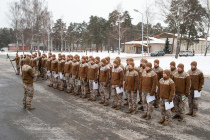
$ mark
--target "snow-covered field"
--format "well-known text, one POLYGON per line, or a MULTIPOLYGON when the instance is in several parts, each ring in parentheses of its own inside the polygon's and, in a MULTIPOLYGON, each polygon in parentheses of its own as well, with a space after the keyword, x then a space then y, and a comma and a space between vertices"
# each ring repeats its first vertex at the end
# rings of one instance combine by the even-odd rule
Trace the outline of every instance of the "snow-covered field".
MULTIPOLYGON (((197 54, 193 57, 180 57, 177 59, 175 59, 174 55, 170 55, 162 57, 151 57, 147 54, 144 54, 144 56, 147 60, 153 64, 153 63, 155 59, 159 59, 160 61, 160 67, 162 67, 164 69, 169 69, 170 66, 169 65, 171 61, 175 61, 177 65, 180 63, 182 63, 186 66, 184 67, 185 71, 186 71, 190 69, 190 63, 193 61, 197 61, 198 65, 197 67, 201 70, 202 70, 205 76, 210 78, 210 54, 209 54, 205 57, 200 54, 197 54)), ((130 57, 134 58, 136 67, 137 66, 139 66, 141 57, 141 54, 136 54, 122 53, 119 55, 118 55, 117 51, 116 53, 109 53, 106 51, 102 52, 101 54, 101 52, 95 53, 97 52, 89 52, 87 53, 88 56, 91 55, 95 57, 99 55, 101 59, 106 57, 109 56, 110 56, 111 60, 115 59, 117 56, 120 56, 122 60, 122 62, 125 66, 125 59, 130 57)), ((15 56, 16 52, 0 52, 0 55, 5 55, 9 54, 9 56, 15 56)), ((72 55, 79 54, 77 55, 83 56, 87 54, 85 52, 71 52, 72 55)), ((58 55, 59 52, 54 52, 52 53, 58 55)), ((70 54, 67 52, 65 52, 61 54, 70 54)), ((27 54, 31 54, 28 52, 24 53, 27 54)), ((21 52, 18 54, 20 55, 23 53, 21 52)))

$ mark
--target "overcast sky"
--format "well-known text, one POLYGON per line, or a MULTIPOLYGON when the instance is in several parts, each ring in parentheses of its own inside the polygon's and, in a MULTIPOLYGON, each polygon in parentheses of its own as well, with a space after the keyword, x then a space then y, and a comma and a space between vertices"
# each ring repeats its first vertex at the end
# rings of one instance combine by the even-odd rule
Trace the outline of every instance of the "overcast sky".
MULTIPOLYGON (((163 26, 167 26, 163 23, 163 19, 155 13, 157 13, 157 5, 155 5, 154 0, 45 0, 48 4, 49 11, 51 11, 53 15, 53 20, 56 21, 56 19, 62 18, 67 24, 67 25, 71 22, 76 22, 80 23, 84 21, 88 22, 91 15, 94 15, 108 19, 108 17, 109 13, 116 9, 119 4, 121 4, 124 11, 127 10, 130 14, 133 19, 131 23, 136 24, 141 21, 141 17, 140 13, 136 13, 133 9, 137 9, 141 12, 145 14, 146 4, 151 7, 152 12, 155 14, 153 19, 151 21, 152 24, 156 24, 157 22, 161 22, 163 26)), ((8 9, 9 3, 10 3, 14 1, 19 1, 17 0, 0 0, 0 28, 3 27, 10 27, 10 25, 7 15, 6 17, 6 13, 8 13, 8 9)))

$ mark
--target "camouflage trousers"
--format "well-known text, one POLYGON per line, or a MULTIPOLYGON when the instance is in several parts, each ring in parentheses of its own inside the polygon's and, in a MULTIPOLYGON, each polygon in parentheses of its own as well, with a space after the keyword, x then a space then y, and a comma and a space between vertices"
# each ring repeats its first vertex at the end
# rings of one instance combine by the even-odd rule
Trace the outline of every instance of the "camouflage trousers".
POLYGON ((82 95, 86 96, 88 91, 88 84, 87 80, 84 79, 86 78, 80 77, 81 91, 82 95))
POLYGON ((71 89, 74 89, 74 92, 78 92, 78 79, 76 79, 76 75, 72 75, 71 85, 71 89))
POLYGON ((197 112, 198 110, 198 99, 200 98, 194 98, 194 90, 190 90, 190 95, 188 97, 189 111, 190 112, 197 112))
POLYGON ((24 95, 23 102, 23 106, 30 107, 31 107, 31 102, 33 98, 34 92, 33 83, 29 83, 31 84, 24 83, 24 95))
POLYGON ((118 88, 118 85, 113 85, 111 86, 112 88, 112 94, 114 98, 114 105, 121 106, 123 93, 121 93, 117 94, 116 89, 117 86, 118 88))
POLYGON ((139 97, 141 104, 142 102, 142 91, 139 91, 139 97))
POLYGON ((185 106, 187 99, 184 94, 176 94, 175 92, 174 101, 174 106, 176 114, 182 116, 185 114, 185 106))
POLYGON ((100 82, 101 98, 101 100, 107 102, 109 101, 110 95, 110 87, 108 84, 106 88, 104 85, 105 85, 105 82, 100 82))
POLYGON ((67 88, 67 90, 70 90, 71 89, 70 80, 69 73, 65 73, 65 80, 67 88))
POLYGON ((142 92, 142 96, 143 106, 144 114, 147 115, 151 115, 153 111, 154 107, 153 105, 154 101, 152 101, 148 103, 147 102, 147 101, 146 97, 151 94, 148 92, 142 92))
POLYGON ((17 74, 20 74, 20 66, 21 65, 17 64, 16 65, 17 74))
POLYGON ((57 88, 58 84, 58 77, 56 77, 55 79, 54 74, 56 74, 56 71, 52 71, 52 80, 53 86, 56 86, 57 88))
POLYGON ((59 88, 64 88, 64 80, 60 78, 60 74, 62 74, 62 72, 58 72, 58 80, 59 88))
POLYGON ((158 87, 156 87, 155 95, 156 100, 155 98, 154 103, 154 105, 159 105, 160 103, 160 99, 157 99, 157 92, 156 91, 158 91, 158 87))
MULTIPOLYGON (((35 73, 37 72, 37 69, 34 67, 32 68, 35 73)), ((37 80, 37 76, 36 77, 35 75, 34 80, 37 80)))
POLYGON ((129 109, 136 110, 137 106, 137 93, 134 93, 134 91, 126 90, 128 97, 128 99, 129 109))
POLYGON ((97 94, 97 89, 93 89, 93 83, 96 81, 92 80, 89 80, 89 85, 91 96, 91 98, 96 98, 97 94))
POLYGON ((41 75, 45 78, 43 79, 47 79, 47 72, 46 68, 42 67, 41 68, 41 75))
POLYGON ((47 76, 49 80, 50 84, 53 84, 52 80, 53 78, 52 71, 50 75, 51 76, 47 76))
POLYGON ((166 110, 165 107, 165 103, 170 101, 168 99, 164 99, 160 98, 160 106, 161 116, 163 120, 165 120, 169 121, 169 119, 170 119, 172 114, 171 109, 166 110))

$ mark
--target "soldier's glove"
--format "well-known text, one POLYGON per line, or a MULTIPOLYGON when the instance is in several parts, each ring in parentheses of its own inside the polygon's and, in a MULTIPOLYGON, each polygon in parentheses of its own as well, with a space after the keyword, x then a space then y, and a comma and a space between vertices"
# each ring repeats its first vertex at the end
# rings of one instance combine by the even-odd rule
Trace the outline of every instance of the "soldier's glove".
POLYGON ((198 90, 198 92, 201 92, 201 90, 198 90))
POLYGON ((119 88, 122 88, 122 84, 121 85, 120 83, 119 88))
POLYGON ((95 85, 96 84, 99 82, 95 81, 95 85))

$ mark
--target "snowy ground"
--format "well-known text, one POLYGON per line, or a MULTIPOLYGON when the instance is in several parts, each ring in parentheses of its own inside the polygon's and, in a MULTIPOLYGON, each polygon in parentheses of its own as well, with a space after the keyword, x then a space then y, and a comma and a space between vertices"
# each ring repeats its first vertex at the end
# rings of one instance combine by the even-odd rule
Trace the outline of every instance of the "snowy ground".
MULTIPOLYGON (((210 59, 210 54, 206 54, 208 55, 205 57, 200 54, 196 54, 196 56, 192 57, 180 57, 177 59, 175 59, 174 55, 167 55, 163 57, 150 57, 150 55, 146 54, 144 54, 144 56, 147 60, 153 64, 153 63, 155 59, 159 59, 160 61, 160 67, 162 67, 164 69, 169 69, 169 65, 171 61, 175 61, 178 66, 179 63, 183 63, 185 66, 185 71, 189 70, 190 68, 190 63, 193 61, 197 61, 198 65, 198 68, 202 70, 205 76, 206 77, 210 77, 210 67, 209 63, 210 59)), ((136 54, 122 53, 119 55, 118 55, 117 51, 116 53, 109 53, 106 51, 102 52, 101 54, 101 52, 95 53, 97 52, 89 52, 87 53, 88 56, 91 55, 95 57, 99 55, 101 59, 106 57, 110 55, 111 61, 115 59, 117 56, 120 56, 124 65, 126 65, 126 58, 130 58, 130 57, 134 58, 135 62, 135 65, 138 66, 140 65, 141 55, 142 54, 136 54)), ((0 52, 0 55, 5 55, 9 54, 9 56, 15 56, 16 52, 0 52)), ((85 52, 71 52, 72 55, 79 54, 81 57, 87 54, 85 52)), ((52 52, 57 55, 58 55, 59 52, 52 52)), ((70 54, 67 52, 65 52, 61 54, 70 54)), ((24 53, 27 54, 31 54, 28 52, 24 53)), ((18 54, 20 55, 23 53, 21 52, 18 54)))

